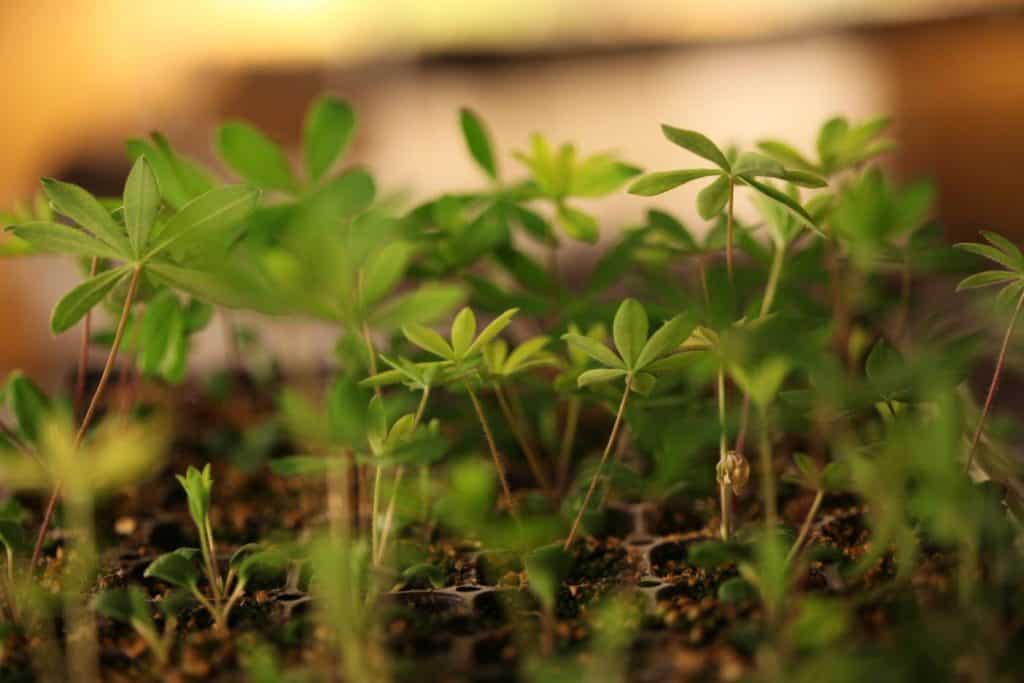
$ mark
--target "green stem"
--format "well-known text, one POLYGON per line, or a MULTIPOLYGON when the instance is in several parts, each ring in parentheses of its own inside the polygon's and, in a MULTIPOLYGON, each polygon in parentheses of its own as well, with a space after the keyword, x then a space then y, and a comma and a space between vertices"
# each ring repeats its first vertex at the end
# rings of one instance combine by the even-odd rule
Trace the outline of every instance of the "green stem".
POLYGON ((508 508, 513 517, 516 517, 515 507, 503 462, 497 447, 488 421, 478 398, 468 382, 463 383, 468 393, 482 428, 501 484, 508 508))
POLYGON ((981 437, 986 419, 991 407, 998 386, 1010 340, 1024 302, 1024 291, 1019 298, 1005 333, 985 401, 969 448, 966 469, 968 473, 973 463, 976 450, 981 437))
MULTIPOLYGON (((142 266, 136 266, 132 274, 113 342, 96 388, 75 438, 74 447, 77 450, 90 426, 116 360, 123 338, 131 307, 139 282, 142 266)), ((40 558, 43 546, 56 506, 61 494, 62 484, 58 481, 48 501, 36 538, 28 571, 34 572, 40 558)))
POLYGON ((778 513, 777 509, 776 490, 772 456, 771 443, 766 409, 762 408, 759 411, 760 433, 760 442, 759 446, 761 470, 761 485, 766 513, 766 525, 769 531, 774 530, 777 524, 778 513))
MULTIPOLYGON (((717 375, 717 389, 718 417, 720 425, 719 452, 719 461, 723 468, 727 458, 728 449, 727 442, 726 409, 725 376, 724 367, 720 366, 717 375)), ((729 487, 724 481, 720 481, 719 486, 721 513, 721 523, 720 534, 723 540, 728 540, 731 528, 731 491, 729 487)))
POLYGON ((581 402, 578 396, 572 396, 568 401, 565 427, 559 453, 559 462, 556 485, 556 490, 561 491, 565 485, 568 478, 571 462, 571 457, 581 409, 581 402))
POLYGON ((812 505, 802 525, 798 535, 786 558, 786 563, 789 564, 796 557, 804 543, 808 535, 814 519, 822 502, 824 494, 824 490, 818 490, 812 503, 812 505))
POLYGON ((627 375, 623 395, 616 413, 610 434, 597 469, 592 477, 586 494, 562 549, 568 550, 574 541, 584 514, 598 482, 604 466, 617 438, 622 418, 627 404, 630 391, 631 377, 627 375))
POLYGON ((784 246, 777 246, 774 252, 768 280, 766 284, 765 292, 759 314, 762 319, 770 312, 776 295, 785 259, 786 247, 784 246))
MULTIPOLYGON (((397 465, 392 491, 381 530, 379 543, 375 556, 375 563, 382 561, 388 544, 400 485, 404 472, 404 465, 397 465)), ((430 391, 430 387, 425 387, 422 393, 421 398, 414 417, 413 430, 418 427, 424 413, 430 391)))
POLYGON ((511 429, 516 440, 523 452, 532 473, 546 496, 553 498, 550 483, 540 463, 539 457, 530 442, 520 419, 501 387, 499 383, 494 383, 492 387, 503 416, 511 429))

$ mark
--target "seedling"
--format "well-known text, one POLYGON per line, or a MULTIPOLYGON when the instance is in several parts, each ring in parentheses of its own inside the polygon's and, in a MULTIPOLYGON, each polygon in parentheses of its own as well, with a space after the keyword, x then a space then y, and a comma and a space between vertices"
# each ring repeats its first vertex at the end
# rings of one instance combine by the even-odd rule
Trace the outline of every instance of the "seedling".
POLYGON ((189 512, 198 533, 200 548, 180 548, 157 558, 147 567, 144 577, 158 579, 178 588, 186 589, 209 613, 218 632, 227 632, 231 611, 244 595, 246 585, 256 572, 283 567, 286 559, 280 550, 272 548, 263 549, 257 546, 244 546, 232 555, 226 575, 222 575, 209 514, 213 483, 209 463, 201 471, 189 466, 185 476, 176 475, 187 496, 189 512), (199 585, 200 574, 196 570, 194 559, 199 553, 209 595, 204 594, 199 585))
POLYGON ((1002 302, 1016 300, 997 358, 996 363, 979 419, 968 449, 966 469, 970 471, 981 435, 996 392, 1004 364, 1008 347, 1021 310, 1024 305, 1024 254, 1010 241, 997 233, 989 232, 981 232, 988 244, 974 243, 958 243, 956 247, 989 260, 1003 267, 1003 269, 982 271, 964 279, 957 285, 957 291, 981 288, 996 285, 1002 286, 997 299, 1002 302))
POLYGON ((648 337, 649 321, 644 307, 634 299, 627 299, 618 307, 613 324, 613 335, 616 351, 588 337, 576 334, 564 335, 567 343, 588 355, 602 367, 584 371, 577 379, 578 387, 583 387, 624 379, 624 387, 608 440, 600 460, 563 547, 567 550, 571 547, 605 464, 617 439, 621 422, 631 393, 646 395, 651 392, 659 375, 675 371, 686 356, 677 349, 693 330, 693 324, 685 315, 678 315, 664 323, 658 331, 648 337))
POLYGON ((402 328, 403 335, 412 343, 442 360, 448 383, 462 386, 468 394, 479 421, 503 490, 506 506, 515 515, 515 507, 502 458, 497 448, 488 420, 472 384, 479 377, 478 362, 485 346, 493 340, 506 328, 518 310, 514 309, 506 311, 491 322, 478 334, 475 313, 468 307, 462 309, 452 322, 449 343, 435 331, 421 325, 407 325, 402 328))
MULTIPOLYGON (((139 586, 132 585, 125 588, 107 590, 97 596, 93 601, 93 607, 97 613, 107 617, 130 625, 147 645, 160 667, 165 667, 169 662, 177 627, 177 618, 173 612, 166 612, 163 630, 158 629, 152 617, 146 594, 139 586)), ((175 602, 172 600, 160 604, 162 605, 175 602)))
POLYGON ((805 223, 812 229, 817 230, 814 219, 797 201, 766 182, 765 178, 778 178, 803 187, 824 187, 827 183, 814 173, 803 170, 789 169, 768 157, 755 153, 745 153, 734 159, 729 159, 714 142, 699 132, 662 125, 662 132, 669 141, 713 163, 717 168, 687 169, 647 174, 635 181, 629 188, 630 193, 646 196, 658 195, 694 180, 712 177, 716 179, 698 194, 697 205, 700 215, 707 220, 717 216, 725 209, 727 218, 726 237, 726 253, 728 269, 731 279, 734 272, 734 259, 733 254, 734 192, 737 185, 750 187, 754 192, 779 205, 805 223))

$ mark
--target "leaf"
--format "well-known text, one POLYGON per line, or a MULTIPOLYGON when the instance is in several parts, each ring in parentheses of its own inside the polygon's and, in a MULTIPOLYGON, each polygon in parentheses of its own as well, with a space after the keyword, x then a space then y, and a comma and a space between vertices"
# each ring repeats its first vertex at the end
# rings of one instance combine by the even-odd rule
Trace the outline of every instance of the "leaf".
POLYGON ((787 167, 812 173, 817 173, 818 170, 811 161, 810 161, 792 146, 787 143, 776 140, 764 140, 757 143, 757 147, 766 154, 787 167))
POLYGON ((405 241, 395 241, 385 247, 371 258, 369 262, 362 268, 363 277, 360 289, 360 304, 364 307, 370 307, 391 292, 398 284, 405 273, 413 253, 415 252, 415 246, 405 241))
POLYGON ((663 124, 661 128, 664 135, 671 142, 701 157, 714 163, 726 172, 731 171, 731 166, 727 158, 714 142, 699 132, 677 128, 663 124))
POLYGON ((746 176, 741 177, 751 188, 772 200, 780 204, 813 230, 821 235, 821 231, 812 218, 800 204, 786 194, 771 186, 746 176))
POLYGON ((1006 254, 1014 263, 1018 264, 1017 270, 1024 268, 1024 255, 1018 247, 1005 237, 997 233, 989 231, 981 231, 982 236, 1001 251, 1006 254))
POLYGON ((464 307, 457 315, 452 323, 450 332, 452 348, 456 357, 460 358, 464 356, 472 343, 477 330, 477 324, 475 315, 470 307, 464 307))
POLYGON ((442 358, 449 360, 454 359, 455 355, 453 348, 434 330, 416 323, 411 323, 401 327, 403 335, 413 344, 442 358))
POLYGON ((199 550, 192 548, 180 548, 172 552, 160 556, 149 565, 144 573, 144 578, 155 578, 175 586, 186 588, 194 588, 198 580, 198 576, 193 559, 199 550))
POLYGON ((732 181, 730 177, 722 175, 698 193, 697 198, 698 214, 706 220, 711 220, 720 214, 728 202, 732 188, 732 181))
POLYGON ((351 106, 346 102, 331 96, 322 96, 310 107, 305 120, 303 132, 303 148, 307 171, 311 181, 316 182, 335 162, 344 153, 350 142, 355 126, 355 115, 351 106))
POLYGON ((216 135, 216 145, 219 155, 229 167, 245 180, 259 187, 292 193, 298 189, 286 158, 280 147, 261 132, 246 123, 238 122, 230 122, 221 126, 216 135))
POLYGON ((742 602, 747 602, 756 600, 758 596, 756 589, 748 582, 744 579, 739 577, 733 577, 723 582, 719 587, 717 595, 720 602, 727 604, 734 604, 742 602))
POLYGON ((213 482, 211 475, 211 467, 208 462, 201 471, 192 466, 188 467, 185 475, 176 475, 176 478, 186 493, 190 514, 197 528, 201 530, 206 526, 212 492, 213 482))
POLYGON ((353 168, 331 179, 310 196, 303 210, 306 218, 315 224, 334 225, 345 219, 350 219, 366 211, 372 205, 376 192, 376 187, 372 176, 362 168, 353 168))
POLYGON ((722 176, 721 172, 716 169, 687 169, 671 171, 650 173, 642 176, 627 189, 630 194, 645 196, 652 196, 660 194, 694 180, 711 176, 722 176))
POLYGON ((462 108, 459 113, 460 125, 466 145, 472 157, 491 179, 498 179, 498 170, 488 133, 479 117, 471 110, 467 108, 462 108))
POLYGON ((256 302, 232 286, 229 280, 222 279, 217 273, 176 266, 166 261, 150 261, 146 268, 146 272, 160 282, 168 286, 190 294, 206 302, 234 308, 243 307, 256 307, 256 302))
POLYGON ((96 596, 93 601, 93 609, 99 614, 108 618, 125 623, 139 622, 145 628, 149 628, 155 631, 146 596, 143 590, 138 585, 131 585, 125 588, 114 588, 106 590, 96 596))
POLYGON ((467 356, 471 355, 493 340, 499 334, 510 324, 511 320, 519 310, 518 308, 513 308, 503 312, 484 328, 468 348, 466 352, 467 356))
POLYGON ((327 422, 331 439, 335 442, 351 448, 364 448, 368 424, 369 394, 354 378, 342 376, 335 380, 327 390, 327 422))
POLYGON ((112 290, 130 274, 130 266, 122 267, 105 272, 88 279, 63 296, 56 305, 51 315, 50 326, 54 334, 60 334, 74 325, 112 290))
POLYGON ((1019 273, 1023 270, 1019 264, 1015 263, 1013 259, 1002 251, 993 247, 987 245, 976 243, 956 243, 954 247, 982 257, 1004 266, 1011 271, 1019 273))
POLYGON ((674 317, 662 325, 650 338, 643 347, 636 361, 635 370, 645 370, 650 364, 662 357, 671 353, 677 349, 681 343, 689 337, 695 326, 695 322, 688 316, 680 314, 674 317))
POLYGON ((577 377, 577 386, 581 388, 595 384, 608 382, 617 379, 626 375, 626 370, 622 369, 602 368, 585 370, 577 377))
POLYGON ((154 225, 160 206, 161 199, 156 177, 144 156, 140 156, 135 162, 126 181, 123 198, 124 208, 124 217, 132 253, 138 257, 142 254, 154 225))
POLYGON ((603 197, 619 189, 626 181, 640 174, 640 169, 621 162, 610 155, 604 154, 598 154, 587 158, 573 170, 569 191, 570 196, 581 197, 603 197))
POLYGON ((10 226, 6 229, 27 242, 37 251, 70 254, 92 257, 116 259, 123 258, 121 254, 104 242, 79 229, 62 224, 45 222, 33 222, 24 224, 10 226))
POLYGON ((512 374, 519 370, 522 365, 541 351, 551 340, 545 336, 538 336, 527 340, 516 347, 507 357, 503 364, 503 368, 506 374, 512 374))
POLYGON ((147 259, 157 255, 173 246, 179 250, 186 250, 195 245, 200 244, 214 236, 220 236, 246 218, 255 209, 261 193, 257 188, 240 185, 229 185, 215 188, 192 200, 170 219, 154 237, 155 244, 148 250, 147 259))
POLYGON ((45 177, 41 182, 45 193, 55 210, 72 220, 90 232, 126 258, 131 254, 130 245, 122 229, 98 200, 81 187, 45 177))
POLYGON ((578 334, 568 333, 561 338, 566 341, 569 346, 583 352, 601 364, 607 367, 625 370, 625 366, 623 362, 615 353, 602 343, 589 337, 578 334))
POLYGON ((459 285, 438 283, 429 283, 423 285, 416 290, 393 298, 377 308, 370 314, 369 321, 374 328, 382 332, 390 332, 398 328, 403 324, 431 322, 440 318, 465 299, 465 291, 459 285))
POLYGON ((646 312, 642 305, 634 299, 628 297, 619 306, 613 321, 613 338, 619 354, 624 361, 627 369, 634 369, 636 361, 647 340, 648 330, 648 320, 646 312))
POLYGON ((592 215, 564 204, 558 206, 557 216, 559 223, 567 234, 574 239, 591 244, 596 243, 599 237, 598 222, 592 215))
POLYGON ((1021 275, 1013 271, 1001 270, 990 270, 977 273, 967 277, 960 281, 956 288, 956 292, 984 287, 996 284, 1001 284, 1013 281, 1020 280, 1021 275))

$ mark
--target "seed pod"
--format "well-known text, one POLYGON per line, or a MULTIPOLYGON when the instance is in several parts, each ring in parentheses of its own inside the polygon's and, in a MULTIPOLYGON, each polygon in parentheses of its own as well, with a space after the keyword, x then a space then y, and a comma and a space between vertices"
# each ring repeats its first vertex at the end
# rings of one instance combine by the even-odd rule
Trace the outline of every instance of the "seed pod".
POLYGON ((723 459, 719 461, 716 467, 717 482, 730 487, 736 496, 741 496, 745 491, 750 475, 750 467, 748 462, 741 453, 734 451, 728 451, 723 459))

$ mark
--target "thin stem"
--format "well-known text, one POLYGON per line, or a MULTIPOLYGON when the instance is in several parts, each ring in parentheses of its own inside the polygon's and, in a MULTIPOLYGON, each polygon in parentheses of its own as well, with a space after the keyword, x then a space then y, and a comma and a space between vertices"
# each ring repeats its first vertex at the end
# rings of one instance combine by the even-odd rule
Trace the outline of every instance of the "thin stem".
MULTIPOLYGON (((142 267, 137 266, 133 271, 112 345, 98 383, 78 431, 74 443, 75 450, 79 447, 92 421, 108 380, 122 342, 131 307, 138 285, 142 267)), ((42 553, 42 547, 60 495, 62 486, 61 482, 57 482, 47 504, 37 535, 30 563, 30 572, 34 571, 42 553)))
POLYGON ((818 490, 806 517, 802 525, 797 538, 786 557, 786 564, 788 564, 795 558, 806 539, 808 535, 815 517, 822 502, 824 494, 824 490, 818 490))
MULTIPOLYGON (((717 383, 718 415, 720 426, 719 451, 719 462, 723 467, 728 455, 727 436, 726 412, 725 374, 724 367, 719 367, 717 375, 717 383)), ((721 526, 720 533, 723 540, 728 540, 731 529, 731 489, 724 481, 720 481, 719 486, 721 513, 721 526)))
POLYGON ((734 192, 735 186, 733 180, 730 178, 727 212, 726 239, 726 253, 727 267, 730 284, 734 279, 734 208, 734 192))
POLYGON ((761 471, 761 486, 766 512, 766 525, 770 532, 776 527, 778 517, 775 480, 773 467, 771 443, 766 409, 762 408, 759 412, 760 432, 760 442, 759 447, 761 471))
POLYGON ((568 400, 566 422, 560 447, 556 485, 556 490, 561 491, 565 485, 568 478, 571 461, 571 457, 581 409, 581 402, 578 396, 573 396, 568 400))
MULTIPOLYGON (((379 543, 378 526, 378 517, 380 505, 380 494, 383 472, 379 464, 375 464, 371 508, 371 557, 376 558, 379 543)), ((361 325, 361 331, 368 358, 368 369, 371 376, 375 376, 378 370, 375 347, 369 327, 365 321, 361 325)), ((378 400, 382 400, 382 389, 380 385, 374 384, 374 394, 378 400)))
POLYGON ((515 507, 506 473, 489 424, 478 398, 468 382, 464 384, 476 412, 482 428, 499 477, 507 505, 512 515, 516 516, 515 507))
POLYGON ((502 413, 510 427, 517 442, 525 455, 531 471, 544 493, 549 499, 553 496, 548 479, 541 464, 538 456, 526 434, 523 425, 501 387, 499 383, 493 383, 493 390, 502 413))
MULTIPOLYGON (((85 395, 88 360, 88 351, 91 332, 91 308, 85 315, 82 327, 79 348, 75 390, 73 405, 73 414, 76 420, 80 414, 85 395)), ((93 257, 91 261, 89 277, 95 276, 98 268, 98 257, 93 257)))
POLYGON ((578 529, 601 474, 606 461, 614 445, 619 432, 621 421, 627 404, 630 391, 631 377, 627 376, 622 398, 619 405, 608 440, 597 469, 592 477, 586 494, 570 530, 569 535, 564 543, 563 550, 568 550, 575 539, 578 529))
POLYGON ((777 246, 774 251, 773 258, 759 314, 760 318, 767 316, 771 309, 774 301, 784 264, 786 251, 786 246, 777 246))
POLYGON ((998 386, 1010 340, 1024 302, 1024 292, 1022 292, 1017 302, 1004 336, 983 408, 969 448, 966 469, 969 472, 973 462, 977 446, 982 434, 985 422, 993 401, 998 386))
POLYGON ((209 517, 207 516, 205 523, 205 540, 208 547, 208 554, 210 578, 214 597, 218 604, 223 598, 223 594, 226 586, 221 583, 217 560, 216 546, 209 517))

